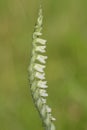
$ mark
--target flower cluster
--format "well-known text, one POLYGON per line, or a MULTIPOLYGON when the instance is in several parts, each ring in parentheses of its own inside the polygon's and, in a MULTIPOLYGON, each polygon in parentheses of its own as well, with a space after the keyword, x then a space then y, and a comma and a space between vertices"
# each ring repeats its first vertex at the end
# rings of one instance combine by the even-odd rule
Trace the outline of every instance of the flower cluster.
POLYGON ((46 130, 55 130, 55 126, 54 126, 53 122, 55 119, 56 118, 52 117, 51 113, 51 109, 46 103, 46 98, 48 95, 47 91, 46 90, 47 86, 47 82, 45 78, 45 74, 44 70, 46 66, 46 60, 48 57, 43 54, 46 52, 46 47, 47 41, 39 37, 43 34, 41 33, 42 27, 42 23, 43 19, 42 12, 42 8, 40 8, 39 11, 39 15, 37 21, 37 23, 35 27, 35 30, 33 34, 33 40, 32 44, 33 46, 31 60, 29 68, 29 72, 30 76, 29 77, 31 89, 32 96, 35 104, 39 112, 46 130))

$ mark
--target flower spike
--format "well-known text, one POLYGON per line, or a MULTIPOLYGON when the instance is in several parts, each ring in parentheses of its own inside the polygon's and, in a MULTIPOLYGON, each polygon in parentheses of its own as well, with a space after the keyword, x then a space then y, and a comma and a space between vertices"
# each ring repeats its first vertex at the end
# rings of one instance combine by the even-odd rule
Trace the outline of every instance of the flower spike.
POLYGON ((46 61, 48 57, 43 55, 46 51, 46 45, 47 41, 39 37, 43 34, 41 33, 42 27, 43 18, 42 13, 42 9, 40 6, 39 13, 39 14, 33 35, 33 40, 32 42, 33 46, 32 51, 32 55, 30 65, 28 71, 29 69, 29 73, 30 87, 31 91, 33 99, 33 100, 42 120, 43 123, 45 127, 45 130, 55 130, 55 126, 53 122, 55 119, 56 118, 52 117, 51 113, 51 109, 47 104, 46 98, 48 95, 47 91, 46 90, 47 86, 48 88, 47 81, 45 81, 45 74, 44 70, 46 67, 46 61))

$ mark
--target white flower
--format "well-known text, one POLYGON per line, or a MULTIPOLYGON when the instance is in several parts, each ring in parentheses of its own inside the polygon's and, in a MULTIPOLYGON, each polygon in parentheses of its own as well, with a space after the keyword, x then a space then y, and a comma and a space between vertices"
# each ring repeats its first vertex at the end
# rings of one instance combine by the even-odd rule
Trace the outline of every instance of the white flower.
POLYGON ((45 79, 45 73, 36 72, 35 75, 36 78, 43 80, 45 79))
POLYGON ((35 70, 39 72, 44 72, 44 70, 43 70, 46 66, 38 64, 35 64, 34 67, 35 70))
POLYGON ((43 34, 39 32, 34 32, 33 35, 34 40, 37 36, 41 36, 43 34))
POLYGON ((43 97, 47 97, 49 95, 45 92, 47 91, 43 89, 40 89, 40 95, 43 97))
POLYGON ((41 44, 44 45, 46 44, 47 40, 41 39, 42 38, 38 38, 37 37, 36 42, 41 44))
POLYGON ((42 98, 41 99, 44 104, 46 103, 46 99, 42 98))
POLYGON ((36 49, 36 51, 43 53, 46 52, 45 48, 47 47, 45 46, 37 46, 36 49))
POLYGON ((46 109, 49 114, 51 111, 52 111, 50 107, 47 105, 46 104, 46 109))
POLYGON ((45 64, 47 62, 45 60, 49 57, 41 55, 40 55, 38 55, 36 59, 40 62, 45 64))
POLYGON ((47 88, 49 86, 46 85, 47 81, 38 81, 37 86, 41 88, 47 88))
POLYGON ((34 32, 34 35, 41 36, 43 34, 39 32, 34 32))

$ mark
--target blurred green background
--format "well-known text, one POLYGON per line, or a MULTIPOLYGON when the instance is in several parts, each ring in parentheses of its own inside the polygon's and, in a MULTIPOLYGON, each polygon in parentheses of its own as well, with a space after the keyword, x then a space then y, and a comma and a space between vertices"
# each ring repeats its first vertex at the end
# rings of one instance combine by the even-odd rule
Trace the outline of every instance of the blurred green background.
MULTIPOLYGON (((47 54, 49 57, 47 64, 46 73, 49 87, 48 91, 49 95, 48 99, 48 103, 53 109, 53 114, 56 119, 55 124, 58 130, 87 130, 87 0, 43 0, 44 18, 44 22, 43 37, 48 40, 47 50, 47 54)), ((32 35, 37 16, 39 5, 39 0, 0 0, 0 130, 43 130, 41 121, 32 101, 29 86, 27 69, 30 62, 30 56, 32 44, 32 35)))

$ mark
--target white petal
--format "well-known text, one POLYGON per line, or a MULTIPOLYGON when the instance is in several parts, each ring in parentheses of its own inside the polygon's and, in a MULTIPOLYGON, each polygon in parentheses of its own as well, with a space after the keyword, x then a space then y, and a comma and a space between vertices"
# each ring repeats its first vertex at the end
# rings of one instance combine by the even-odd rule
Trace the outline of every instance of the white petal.
POLYGON ((54 117, 53 118, 51 114, 49 114, 52 121, 55 121, 56 119, 54 117))
POLYGON ((40 89, 40 95, 44 97, 47 97, 48 95, 46 92, 46 90, 40 89))
POLYGON ((40 55, 38 55, 36 59, 40 62, 45 64, 47 62, 45 60, 49 57, 41 55, 40 55))
POLYGON ((44 45, 45 45, 47 41, 43 39, 39 38, 38 39, 37 37, 36 42, 41 44, 44 45))
POLYGON ((35 77, 42 80, 45 79, 45 73, 42 73, 36 72, 35 77))
POLYGON ((52 118, 51 116, 51 120, 54 121, 57 119, 53 117, 52 118))
POLYGON ((41 88, 47 88, 49 86, 46 85, 47 81, 38 81, 37 86, 41 88))
POLYGON ((36 49, 36 51, 43 53, 47 51, 45 51, 46 46, 37 46, 36 49))
POLYGON ((35 70, 39 72, 44 72, 44 70, 42 70, 46 67, 44 65, 36 64, 35 63, 34 68, 35 70))

